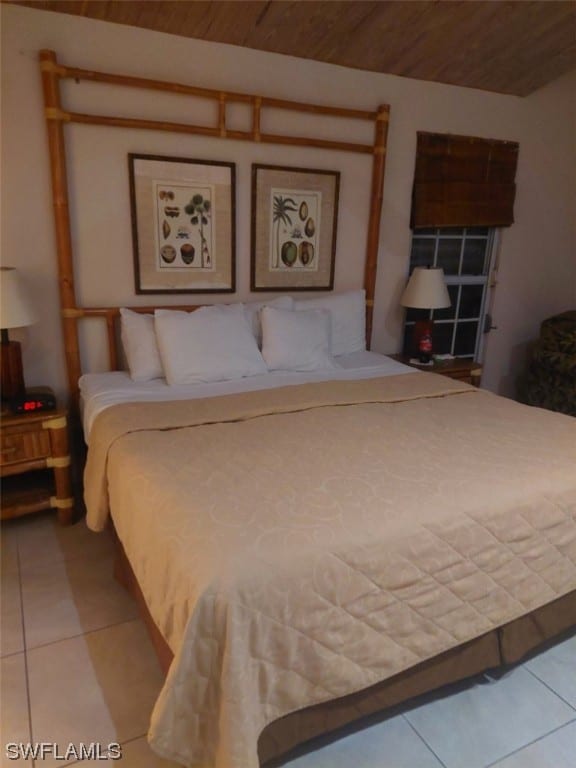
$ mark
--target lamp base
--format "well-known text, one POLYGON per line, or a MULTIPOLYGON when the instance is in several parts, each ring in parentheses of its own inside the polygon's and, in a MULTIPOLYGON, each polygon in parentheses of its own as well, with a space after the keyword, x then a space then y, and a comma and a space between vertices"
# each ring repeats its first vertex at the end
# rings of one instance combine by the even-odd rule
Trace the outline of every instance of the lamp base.
POLYGON ((0 344, 1 356, 1 397, 3 401, 12 399, 17 396, 23 395, 25 391, 20 343, 15 341, 8 341, 0 344))
POLYGON ((415 322, 413 333, 413 347, 412 352, 414 357, 418 359, 420 363, 425 364, 429 363, 432 359, 433 353, 432 339, 433 331, 433 319, 421 320, 415 322))

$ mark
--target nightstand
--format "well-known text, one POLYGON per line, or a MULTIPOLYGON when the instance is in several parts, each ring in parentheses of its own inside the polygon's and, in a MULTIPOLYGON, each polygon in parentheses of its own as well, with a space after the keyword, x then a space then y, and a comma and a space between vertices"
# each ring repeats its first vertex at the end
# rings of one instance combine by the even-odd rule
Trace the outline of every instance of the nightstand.
POLYGON ((2 479, 1 504, 1 519, 12 518, 54 507, 58 512, 58 520, 62 525, 72 522, 74 511, 74 502, 72 491, 67 412, 62 409, 19 415, 2 412, 0 436, 1 447, 0 462, 0 475, 2 479))
POLYGON ((388 355, 396 360, 419 370, 427 371, 440 374, 479 387, 482 373, 482 365, 472 360, 459 358, 434 362, 433 366, 425 365, 409 362, 410 358, 400 354, 388 355))

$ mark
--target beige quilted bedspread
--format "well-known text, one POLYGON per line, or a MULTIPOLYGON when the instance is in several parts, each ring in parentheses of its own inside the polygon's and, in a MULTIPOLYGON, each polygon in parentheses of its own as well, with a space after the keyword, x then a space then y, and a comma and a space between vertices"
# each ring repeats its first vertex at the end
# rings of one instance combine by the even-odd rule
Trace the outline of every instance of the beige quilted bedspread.
POLYGON ((314 384, 193 401, 115 406, 98 416, 92 432, 86 474, 88 525, 98 531, 106 524, 108 507, 155 621, 174 652, 174 661, 153 713, 148 740, 159 754, 195 768, 258 768, 257 737, 266 724, 290 712, 365 688, 524 614, 576 588, 576 419, 518 404, 432 374, 410 374, 363 381, 314 384))

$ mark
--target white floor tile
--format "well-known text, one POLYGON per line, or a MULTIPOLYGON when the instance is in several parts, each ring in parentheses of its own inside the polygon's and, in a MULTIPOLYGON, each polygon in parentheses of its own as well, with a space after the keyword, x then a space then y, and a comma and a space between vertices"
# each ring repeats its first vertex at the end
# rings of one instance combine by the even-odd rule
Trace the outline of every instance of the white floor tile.
MULTIPOLYGON (((162 685, 162 676, 152 646, 140 621, 132 621, 80 637, 62 641, 28 651, 28 661, 32 727, 35 741, 57 743, 61 754, 65 753, 68 744, 80 745, 96 742, 102 745, 138 738, 147 732, 152 708, 162 685)), ((42 761, 42 768, 64 764, 53 757, 42 761)))
MULTIPOLYGON (((525 666, 543 682, 551 688, 576 710, 576 635, 545 651, 527 662, 525 666)), ((576 767, 576 756, 574 762, 576 767)))
POLYGON ((22 589, 26 647, 32 648, 92 631, 135 618, 138 612, 135 602, 113 577, 113 560, 110 555, 72 559, 67 561, 41 562, 22 571, 22 589))
POLYGON ((19 520, 5 520, 0 525, 0 563, 3 575, 6 569, 17 567, 17 552, 18 532, 19 520))
POLYGON ((6 754, 6 744, 11 743, 29 743, 31 736, 29 717, 24 653, 20 653, 0 660, 0 767, 31 765, 31 761, 27 761, 23 759, 10 759, 6 754))
POLYGON ((427 703, 407 712, 406 716, 435 753, 448 768, 483 768, 568 722, 574 718, 574 710, 565 703, 522 667, 518 667, 497 681, 474 685, 444 698, 427 703))
POLYGON ((0 653, 1 657, 23 651, 24 647, 22 614, 19 571, 16 560, 8 562, 3 560, 0 590, 0 653))
POLYGON ((576 768, 576 722, 572 722, 549 735, 491 766, 491 768, 576 768))
POLYGON ((283 764, 285 768, 441 768, 441 764, 410 726, 406 720, 400 715, 343 737, 317 750, 296 758, 283 764))
POLYGON ((24 573, 29 566, 36 567, 41 564, 49 564, 62 561, 111 554, 113 550, 113 541, 108 531, 97 534, 88 529, 83 518, 72 526, 62 526, 53 512, 49 511, 32 517, 22 518, 18 523, 17 529, 21 568, 24 573))

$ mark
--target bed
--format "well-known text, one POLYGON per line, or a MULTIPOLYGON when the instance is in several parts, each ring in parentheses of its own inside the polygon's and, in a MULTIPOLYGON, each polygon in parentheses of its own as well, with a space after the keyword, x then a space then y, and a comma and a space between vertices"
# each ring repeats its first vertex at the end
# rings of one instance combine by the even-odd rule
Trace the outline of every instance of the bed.
POLYGON ((40 53, 52 174, 62 316, 71 409, 81 411, 88 452, 85 480, 88 525, 97 532, 112 524, 119 544, 118 574, 137 597, 167 676, 152 717, 149 740, 159 754, 194 768, 254 768, 307 740, 439 686, 517 659, 548 639, 576 626, 576 421, 569 417, 524 406, 439 375, 414 371, 365 349, 371 338, 389 107, 368 111, 303 104, 78 69, 59 64, 53 51, 40 53), (302 306, 258 306, 249 314, 269 329, 244 357, 228 338, 244 327, 245 305, 223 310, 189 307, 81 307, 76 298, 63 126, 69 123, 152 130, 370 154, 372 167, 363 291, 301 300, 302 306), (60 98, 61 80, 97 82, 210 98, 218 104, 218 125, 207 127, 65 111, 60 98), (375 141, 365 144, 264 133, 260 126, 263 107, 372 122, 375 141), (82 375, 78 326, 85 318, 105 321, 110 373, 82 375), (186 367, 200 322, 218 312, 220 331, 199 352, 209 351, 207 366, 217 357, 226 374, 188 381, 186 367), (136 366, 140 345, 123 338, 130 376, 122 370, 116 327, 119 318, 154 340, 162 338, 161 365, 147 353, 136 366), (240 101, 252 109, 251 131, 229 130, 225 104, 240 101), (299 343, 286 344, 285 329, 301 322, 299 343), (346 321, 333 325, 343 305, 346 321), (302 370, 302 352, 312 352, 302 370), (275 326, 277 344, 268 344, 275 326))
POLYGON ((312 736, 443 681, 517 658, 538 642, 576 624, 576 423, 570 418, 521 405, 436 374, 416 372, 375 353, 359 352, 339 358, 338 368, 307 373, 283 372, 173 390, 161 381, 133 388, 126 373, 91 375, 81 380, 89 450, 85 484, 89 527, 100 531, 107 525, 109 509, 131 574, 163 645, 169 672, 152 718, 149 740, 159 754, 189 766, 253 767, 312 736))

